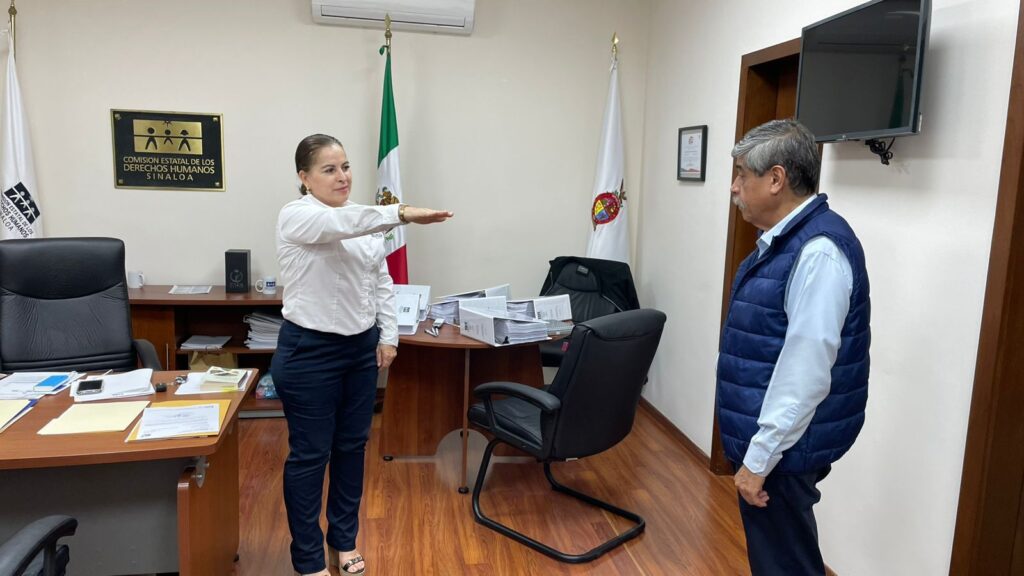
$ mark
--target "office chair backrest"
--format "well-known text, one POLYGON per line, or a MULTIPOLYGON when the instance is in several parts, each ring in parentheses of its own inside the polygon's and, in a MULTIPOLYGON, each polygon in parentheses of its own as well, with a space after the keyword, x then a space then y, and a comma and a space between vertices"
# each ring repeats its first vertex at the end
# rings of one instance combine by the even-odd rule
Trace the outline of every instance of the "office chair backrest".
POLYGON ((551 260, 549 272, 541 291, 542 296, 569 294, 571 302, 573 321, 577 323, 612 313, 640 308, 629 266, 621 262, 599 259, 570 256, 563 256, 551 260))
POLYGON ((561 408, 553 431, 552 458, 584 457, 606 450, 623 439, 631 430, 643 385, 658 347, 666 318, 665 313, 652 309, 640 309, 605 316, 584 322, 574 327, 569 348, 558 372, 548 391, 561 400, 561 408))
POLYGON ((137 365, 131 336, 130 310, 124 270, 125 247, 121 240, 109 238, 49 238, 0 241, 0 367, 5 371, 25 371, 131 369, 137 365))

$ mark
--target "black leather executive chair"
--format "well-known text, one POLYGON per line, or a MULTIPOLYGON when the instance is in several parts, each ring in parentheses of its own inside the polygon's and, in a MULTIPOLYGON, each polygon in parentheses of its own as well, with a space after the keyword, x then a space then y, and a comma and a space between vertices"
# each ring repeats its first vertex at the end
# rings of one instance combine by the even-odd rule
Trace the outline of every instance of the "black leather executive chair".
POLYGON ((137 358, 146 367, 158 370, 162 367, 154 347, 147 340, 133 340, 124 265, 125 249, 122 240, 110 238, 49 238, 0 241, 0 371, 60 371, 131 370, 137 366, 137 358))
MULTIPOLYGON (((568 294, 571 302, 573 322, 578 323, 617 312, 636 309, 640 307, 629 266, 623 262, 574 256, 562 256, 549 261, 550 268, 540 293, 541 296, 568 294)), ((540 343, 542 365, 550 367, 559 367, 569 343, 564 339, 540 343)))
POLYGON ((74 535, 78 524, 77 520, 68 516, 53 515, 42 518, 25 527, 0 546, 0 576, 63 576, 70 558, 68 545, 57 546, 58 539, 74 535))
POLYGON ((469 421, 495 436, 486 447, 473 492, 473 510, 476 521, 504 535, 560 561, 574 563, 591 561, 618 545, 640 534, 646 524, 640 516, 559 484, 552 476, 550 462, 587 457, 609 449, 626 437, 632 428, 642 387, 659 344, 666 316, 656 309, 640 309, 600 317, 574 326, 568 351, 552 384, 545 390, 508 382, 493 382, 480 385, 473 392, 484 402, 473 405, 468 412, 469 421), (587 552, 576 555, 566 554, 486 517, 480 509, 480 495, 493 449, 500 441, 515 446, 543 462, 544 472, 553 490, 569 495, 632 521, 635 526, 587 552))

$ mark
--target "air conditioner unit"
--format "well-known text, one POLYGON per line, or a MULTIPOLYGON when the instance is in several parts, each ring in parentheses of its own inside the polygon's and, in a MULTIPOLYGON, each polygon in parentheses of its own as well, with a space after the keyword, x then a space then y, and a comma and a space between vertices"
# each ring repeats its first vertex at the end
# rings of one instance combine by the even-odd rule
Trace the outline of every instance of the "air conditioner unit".
POLYGON ((312 16, 315 23, 375 28, 384 29, 385 14, 390 15, 392 22, 392 29, 468 35, 472 32, 474 23, 475 0, 312 0, 312 16))

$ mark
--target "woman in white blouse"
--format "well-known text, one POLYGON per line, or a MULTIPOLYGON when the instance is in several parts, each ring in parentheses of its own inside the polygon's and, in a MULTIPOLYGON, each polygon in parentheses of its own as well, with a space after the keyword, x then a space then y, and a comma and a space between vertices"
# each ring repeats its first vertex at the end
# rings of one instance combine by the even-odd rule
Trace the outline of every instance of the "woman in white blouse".
POLYGON ((331 463, 327 506, 329 561, 340 568, 342 574, 364 574, 365 564, 355 548, 363 481, 364 453, 371 423, 378 371, 388 367, 396 355, 398 340, 393 285, 384 257, 384 231, 406 223, 428 224, 447 220, 453 213, 403 205, 367 206, 350 202, 352 174, 346 152, 337 139, 317 133, 300 141, 295 159, 302 197, 287 204, 280 212, 277 230, 277 252, 284 289, 283 308, 284 322, 270 369, 288 422, 290 452, 284 467, 284 497, 292 539, 291 554, 294 569, 300 574, 328 575, 319 523, 325 468, 331 463))

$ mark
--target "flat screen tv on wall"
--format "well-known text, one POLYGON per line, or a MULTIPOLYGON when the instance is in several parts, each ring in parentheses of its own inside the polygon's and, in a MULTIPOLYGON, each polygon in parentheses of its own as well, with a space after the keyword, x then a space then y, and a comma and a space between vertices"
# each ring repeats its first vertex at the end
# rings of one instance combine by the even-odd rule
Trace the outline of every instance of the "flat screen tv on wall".
POLYGON ((920 127, 920 103, 923 67, 930 22, 930 0, 874 0, 803 28, 800 58, 796 116, 815 136, 818 142, 879 139, 919 133, 920 127))

